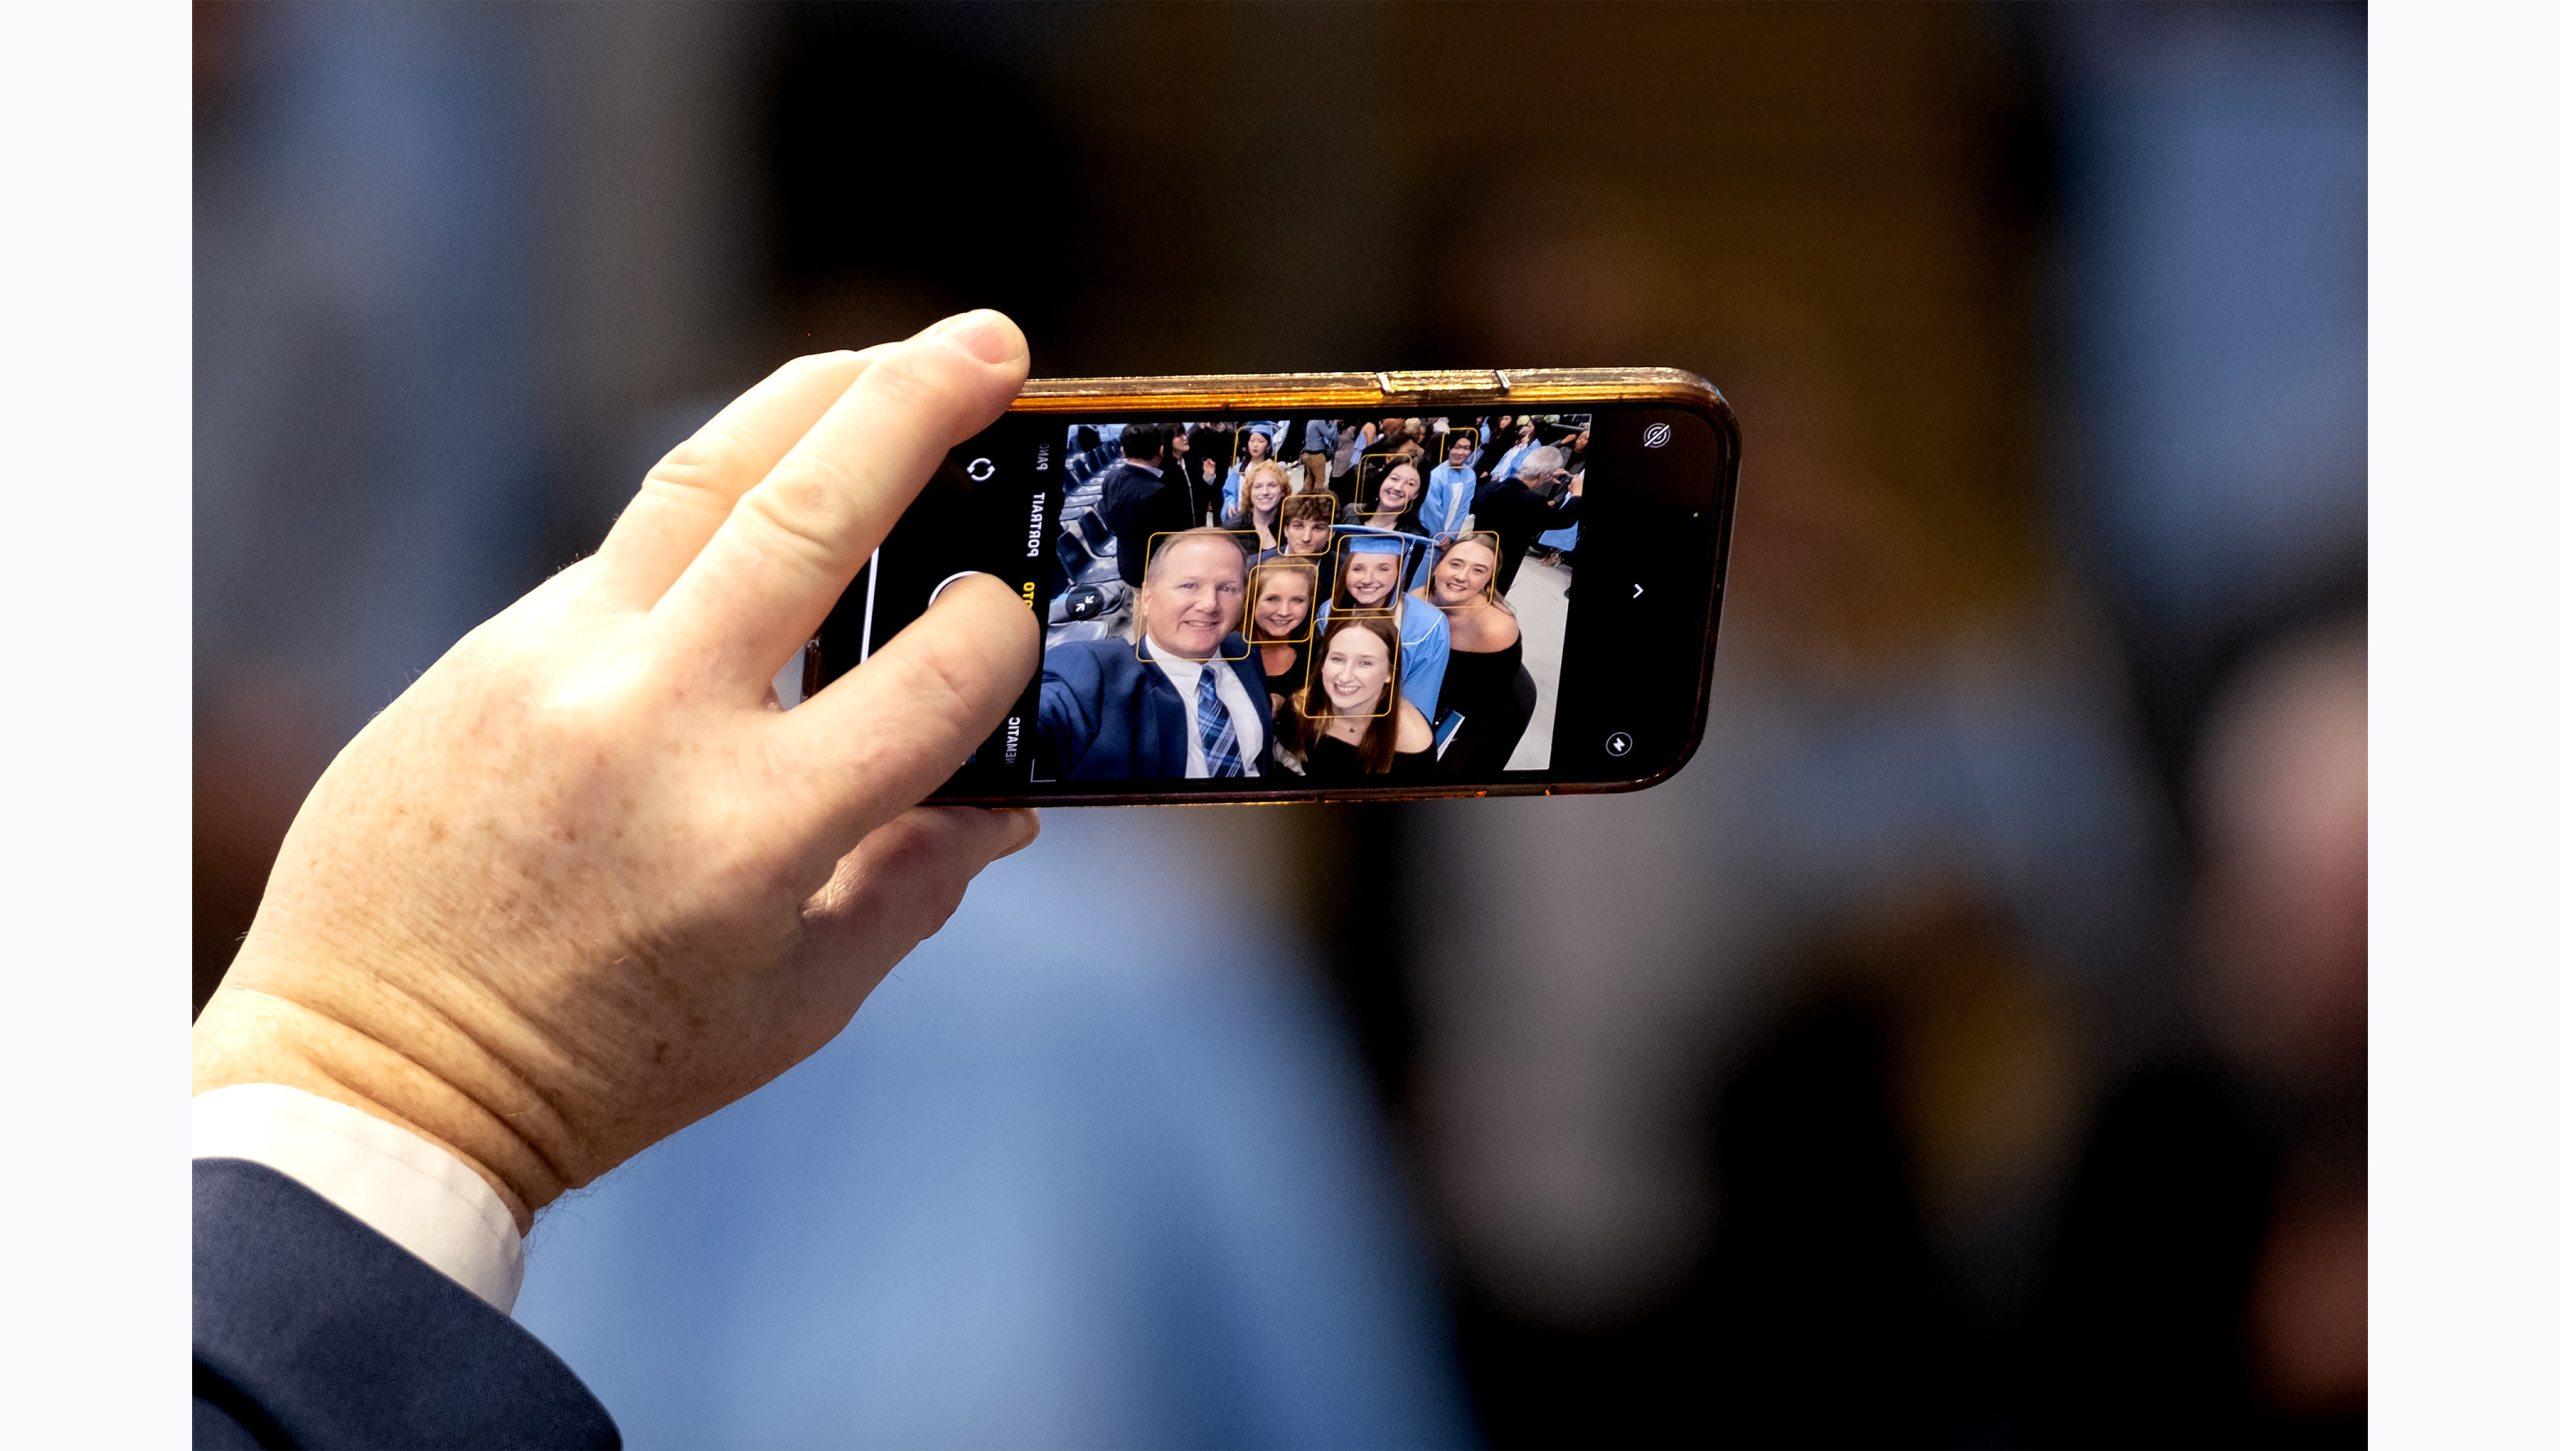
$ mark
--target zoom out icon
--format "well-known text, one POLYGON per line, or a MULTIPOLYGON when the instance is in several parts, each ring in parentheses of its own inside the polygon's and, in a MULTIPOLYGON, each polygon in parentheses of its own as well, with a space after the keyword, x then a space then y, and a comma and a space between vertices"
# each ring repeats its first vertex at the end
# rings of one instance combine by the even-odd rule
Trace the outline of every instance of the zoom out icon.
POLYGON ((1670 436, 1670 424, 1658 422, 1647 426, 1642 435, 1642 445, 1649 449, 1666 446, 1670 436))

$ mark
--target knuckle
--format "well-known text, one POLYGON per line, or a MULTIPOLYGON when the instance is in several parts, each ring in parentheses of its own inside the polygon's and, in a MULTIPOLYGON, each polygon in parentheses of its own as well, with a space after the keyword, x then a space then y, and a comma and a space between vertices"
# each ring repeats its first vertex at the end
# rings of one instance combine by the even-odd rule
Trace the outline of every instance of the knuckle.
POLYGON ((615 747, 626 733, 627 724, 619 702, 589 692, 553 693, 539 699, 527 709, 527 724, 542 749, 556 760, 585 762, 615 747))
POLYGON ((704 429, 677 445, 655 464, 642 481, 644 491, 681 500, 696 500, 709 496, 726 497, 729 481, 742 479, 752 471, 754 459, 746 445, 726 430, 704 429))
POLYGON ((886 832, 888 840, 873 866, 878 875, 897 884, 899 896, 906 896, 932 879, 942 853, 932 833, 908 828, 903 824, 886 832))
POLYGON ((760 909, 784 902, 799 903, 826 888, 824 877, 813 878, 797 869, 797 864, 782 854, 758 845, 750 837, 746 843, 712 848, 700 879, 709 901, 720 904, 720 915, 741 914, 754 917, 760 909))
POLYGON ((649 725, 669 708, 661 677, 608 649, 591 658, 571 662, 549 657, 526 661, 498 686, 519 720, 553 759, 586 767, 631 753, 635 741, 646 738, 649 725))
POLYGON ((718 900, 750 902, 774 898, 799 900, 825 887, 827 871, 823 863, 814 871, 786 834, 775 831, 769 816, 740 807, 708 811, 699 823, 698 845, 700 877, 718 900))
POLYGON ((939 636, 928 635, 912 640, 898 684, 910 708, 936 719, 965 720, 984 691, 985 661, 974 652, 939 636))
POLYGON ((736 766, 745 788, 740 797, 747 800, 787 799, 806 790, 810 768, 808 758, 788 727, 777 721, 767 721, 742 736, 736 766))
POLYGON ((844 469, 833 462, 812 460, 795 466, 788 475, 778 475, 744 494, 737 510, 750 527, 750 539, 785 564, 817 568, 829 567, 839 554, 844 501, 850 492, 844 469))
POLYGON ((891 898, 909 912, 921 935, 927 935, 948 920, 960 907, 969 879, 965 855, 949 833, 941 830, 915 830, 902 833, 877 867, 884 885, 892 885, 891 898))

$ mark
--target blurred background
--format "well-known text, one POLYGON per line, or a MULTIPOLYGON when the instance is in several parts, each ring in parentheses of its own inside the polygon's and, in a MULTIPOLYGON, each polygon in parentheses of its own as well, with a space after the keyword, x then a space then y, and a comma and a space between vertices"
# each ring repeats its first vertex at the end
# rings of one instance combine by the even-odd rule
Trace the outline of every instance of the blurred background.
POLYGON ((1678 364, 1726 390, 1747 443, 1722 654, 1704 749, 1673 783, 1634 797, 1281 811, 1058 810, 816 1059, 545 1215, 519 1312, 607 1401, 632 1445, 2360 1445, 2365 1407, 2365 20, 2360 6, 410 6, 201 5, 196 9, 195 1001, 219 981, 298 800, 340 744, 468 627, 592 545, 654 457, 784 356, 901 335, 950 310, 994 304, 1026 325, 1039 374, 1678 364))

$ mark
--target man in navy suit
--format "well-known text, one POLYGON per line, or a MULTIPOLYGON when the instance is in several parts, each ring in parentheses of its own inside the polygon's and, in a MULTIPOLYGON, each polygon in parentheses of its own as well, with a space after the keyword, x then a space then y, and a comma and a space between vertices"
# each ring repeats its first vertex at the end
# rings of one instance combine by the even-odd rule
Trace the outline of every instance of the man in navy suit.
MULTIPOLYGON (((816 628, 948 450, 998 419, 1024 383, 1028 346, 1008 319, 986 311, 948 320, 901 344, 799 359, 758 384, 662 462, 598 549, 471 634, 347 744, 295 818, 241 951, 194 1025, 194 1439, 199 1446, 612 1446, 615 1425, 569 1369, 511 1319, 525 1232, 544 1205, 779 1074, 835 1036, 874 984, 951 913, 972 876, 1037 834, 1025 810, 911 809, 1008 715, 1038 656, 1037 623, 1006 583, 966 576, 856 669, 788 712, 769 709, 771 679, 816 628)), ((1253 758, 1258 719, 1235 716, 1214 750, 1253 758)))
POLYGON ((1139 638, 1072 642, 1050 651, 1043 670, 1039 711, 1039 762, 1065 781, 1248 777, 1267 773, 1272 735, 1269 690, 1257 656, 1237 631, 1245 603, 1247 559, 1238 535, 1201 527, 1160 536, 1146 568, 1137 606, 1139 638))
POLYGON ((1529 549, 1546 531, 1578 524, 1582 500, 1582 482, 1566 476, 1561 450, 1543 444, 1527 450, 1512 476, 1495 481, 1473 502, 1477 528, 1497 534, 1501 544, 1498 589, 1509 592, 1529 549))
POLYGON ((1186 479, 1166 477, 1167 429, 1155 424, 1132 424, 1123 431, 1120 441, 1122 460, 1105 477, 1096 510, 1117 540, 1118 571, 1123 582, 1133 586, 1142 583, 1147 555, 1161 536, 1195 526, 1199 520, 1186 479))

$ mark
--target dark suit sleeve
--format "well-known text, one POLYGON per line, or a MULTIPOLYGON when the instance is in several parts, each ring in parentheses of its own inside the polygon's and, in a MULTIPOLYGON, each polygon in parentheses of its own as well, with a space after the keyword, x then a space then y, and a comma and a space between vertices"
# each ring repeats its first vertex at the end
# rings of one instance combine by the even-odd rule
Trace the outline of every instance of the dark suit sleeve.
POLYGON ((1212 484, 1200 485, 1196 492, 1189 479, 1168 478, 1165 484, 1149 497, 1141 514, 1144 537, 1139 540, 1143 573, 1143 560, 1160 536, 1202 526, 1202 513, 1214 511, 1219 486, 1212 484))
POLYGON ((619 1433, 603 1408, 563 1363, 512 1319, 291 1178, 246 1160, 196 1160, 193 1170, 194 1444, 207 1447, 619 1447, 619 1433))
POLYGON ((1071 775, 1099 732, 1098 707, 1103 693, 1098 657, 1079 642, 1050 650, 1044 659, 1038 710, 1038 759, 1062 775, 1071 775))
POLYGON ((1140 516, 1147 481, 1134 475, 1124 464, 1106 473, 1095 511, 1116 542, 1116 566, 1120 579, 1134 586, 1141 581, 1145 526, 1140 516))

